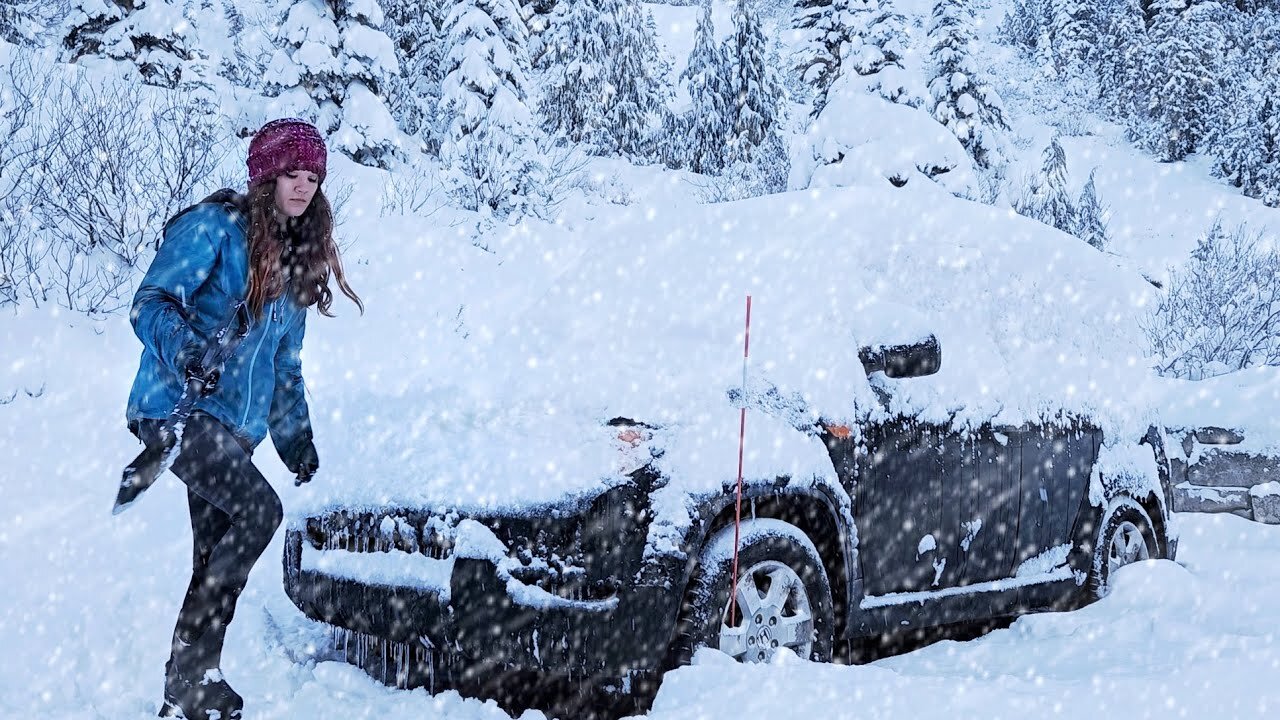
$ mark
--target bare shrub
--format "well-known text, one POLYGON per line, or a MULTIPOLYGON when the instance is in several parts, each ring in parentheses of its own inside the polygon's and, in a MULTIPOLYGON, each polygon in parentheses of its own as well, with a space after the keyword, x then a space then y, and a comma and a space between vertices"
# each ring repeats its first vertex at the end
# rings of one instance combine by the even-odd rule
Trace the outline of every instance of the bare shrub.
POLYGON ((46 259, 49 247, 38 238, 38 220, 32 211, 31 199, 43 194, 55 147, 66 131, 65 124, 52 122, 47 99, 57 86, 56 78, 48 69, 38 67, 28 53, 16 53, 7 68, 11 82, 0 89, 0 306, 17 303, 24 297, 42 299, 39 271, 46 259))
POLYGON ((1144 325, 1157 359, 1157 370, 1162 374, 1192 379, 1201 379, 1261 364, 1280 365, 1280 282, 1280 255, 1263 244, 1262 234, 1251 234, 1243 224, 1228 234, 1217 221, 1200 240, 1188 263, 1172 273, 1167 291, 1144 325))
POLYGON ((545 164, 545 173, 543 177, 543 186, 542 205, 533 209, 532 214, 544 220, 552 220, 558 213, 561 206, 576 186, 588 163, 588 158, 579 150, 574 147, 564 146, 557 146, 548 138, 544 138, 540 148, 545 164))
POLYGON ((383 218, 389 215, 412 215, 429 217, 447 203, 445 188, 438 166, 419 153, 415 153, 414 159, 401 171, 390 173, 382 194, 380 204, 380 213, 383 218))
MULTIPOLYGON (((325 182, 325 194, 330 203, 333 216, 334 229, 342 227, 348 219, 348 209, 355 190, 354 184, 342 177, 334 175, 328 175, 325 182)), ((357 208, 357 214, 363 214, 363 209, 357 208)))
POLYGON ((105 82, 68 68, 36 62, 18 52, 8 68, 13 86, 3 94, 0 150, 0 302, 55 302, 70 309, 95 314, 115 311, 125 303, 124 296, 147 252, 158 243, 165 220, 191 201, 219 165, 226 150, 225 121, 209 103, 192 94, 162 93, 118 80, 105 82))
POLYGON ((115 257, 124 268, 135 268, 146 247, 157 245, 165 219, 192 201, 195 190, 211 176, 225 154, 225 131, 213 108, 203 101, 176 93, 161 93, 119 80, 101 85, 82 78, 66 83, 59 108, 69 129, 55 147, 49 178, 49 192, 34 203, 54 241, 75 245, 84 253, 104 253, 115 257))
POLYGON ((615 172, 608 176, 600 173, 590 175, 583 173, 574 180, 572 187, 583 192, 589 198, 600 198, 611 204, 625 206, 633 204, 635 200, 631 189, 623 182, 618 173, 615 172))

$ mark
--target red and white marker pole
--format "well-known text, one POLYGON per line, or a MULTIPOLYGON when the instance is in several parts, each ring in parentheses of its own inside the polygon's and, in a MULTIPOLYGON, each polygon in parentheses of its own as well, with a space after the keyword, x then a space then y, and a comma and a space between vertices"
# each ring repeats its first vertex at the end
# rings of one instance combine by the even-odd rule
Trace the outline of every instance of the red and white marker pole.
POLYGON ((745 441, 745 422, 747 407, 747 365, 749 354, 749 339, 752 298, 749 294, 746 298, 746 320, 744 338, 744 348, 743 371, 741 398, 738 464, 736 491, 735 524, 735 535, 732 568, 732 581, 730 589, 729 624, 732 628, 736 623, 736 590, 738 582, 738 553, 740 536, 744 447, 745 441))

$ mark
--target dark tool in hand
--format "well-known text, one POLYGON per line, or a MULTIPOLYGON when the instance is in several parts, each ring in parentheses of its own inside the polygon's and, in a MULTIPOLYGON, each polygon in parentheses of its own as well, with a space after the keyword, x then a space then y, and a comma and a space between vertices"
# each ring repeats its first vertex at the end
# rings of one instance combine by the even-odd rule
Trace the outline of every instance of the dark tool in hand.
MULTIPOLYGON (((206 374, 187 372, 184 390, 176 406, 166 419, 161 430, 162 443, 148 446, 125 468, 112 511, 112 515, 118 515, 132 505, 171 465, 180 451, 182 433, 187 419, 194 408, 196 401, 210 390, 212 383, 206 374)), ((204 351, 198 367, 210 370, 219 368, 231 356, 250 328, 247 306, 241 302, 232 313, 228 322, 216 333, 204 351)))

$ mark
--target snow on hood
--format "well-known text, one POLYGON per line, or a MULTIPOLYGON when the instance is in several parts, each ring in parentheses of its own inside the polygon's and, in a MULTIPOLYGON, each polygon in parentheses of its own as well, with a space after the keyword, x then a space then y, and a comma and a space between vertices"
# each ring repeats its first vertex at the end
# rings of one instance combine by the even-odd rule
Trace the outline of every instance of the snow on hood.
MULTIPOLYGON (((481 262, 459 260, 463 243, 429 239, 396 248, 386 273, 415 273, 400 289, 443 300, 437 312, 394 312, 392 334, 379 321, 308 345, 305 363, 331 352, 348 375, 367 359, 377 368, 368 387, 327 378, 312 407, 332 415, 317 425, 320 440, 338 447, 302 512, 349 504, 507 509, 599 493, 633 468, 606 422, 619 416, 658 426, 669 441, 660 465, 674 486, 692 492, 717 489, 736 474, 738 411, 729 394, 742 386, 745 297, 752 295, 747 477, 810 476, 829 480, 834 473, 819 441, 791 427, 811 426, 818 418, 853 423, 879 407, 856 354, 861 344, 909 342, 932 332, 942 345, 942 370, 929 378, 874 379, 892 398, 891 409, 964 428, 991 420, 1007 425, 1068 413, 1090 418, 1111 435, 1141 436, 1152 414, 1131 396, 1147 377, 1136 319, 1151 298, 1151 287, 1120 261, 1055 230, 1000 209, 957 199, 913 184, 903 187, 810 190, 724 204, 592 209, 595 217, 554 226, 525 223, 486 239, 491 253, 481 262), (448 305, 472 320, 466 333, 454 332, 448 305), (349 350, 368 343, 384 349, 399 361, 349 350)), ((395 242, 393 230, 382 228, 382 242, 395 242)))

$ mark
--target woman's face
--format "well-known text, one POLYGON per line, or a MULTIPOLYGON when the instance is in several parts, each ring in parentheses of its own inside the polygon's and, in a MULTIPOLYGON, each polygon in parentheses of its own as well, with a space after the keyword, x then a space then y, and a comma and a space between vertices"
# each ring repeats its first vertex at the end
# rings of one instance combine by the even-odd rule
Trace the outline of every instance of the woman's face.
POLYGON ((276 182, 275 199, 275 205, 278 212, 282 215, 288 217, 297 217, 302 215, 309 206, 319 186, 319 177, 313 173, 305 171, 290 171, 278 177, 276 182))

